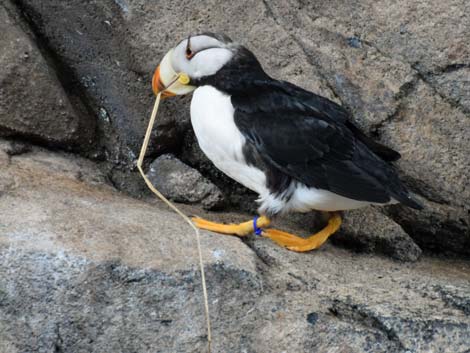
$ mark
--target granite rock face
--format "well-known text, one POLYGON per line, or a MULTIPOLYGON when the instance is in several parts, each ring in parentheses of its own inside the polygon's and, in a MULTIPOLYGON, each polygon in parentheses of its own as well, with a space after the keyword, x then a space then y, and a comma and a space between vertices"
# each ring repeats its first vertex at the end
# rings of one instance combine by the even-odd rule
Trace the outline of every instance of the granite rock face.
MULTIPOLYGON (((469 102, 470 33, 469 2, 464 0, 446 2, 421 0, 389 2, 366 0, 352 3, 342 0, 329 2, 279 1, 242 1, 212 5, 198 2, 176 1, 165 3, 120 0, 88 1, 16 0, 15 4, 38 39, 59 69, 60 82, 68 81, 66 95, 77 97, 94 115, 97 131, 95 155, 114 164, 110 177, 116 185, 136 195, 141 193, 138 174, 133 169, 153 100, 150 84, 153 69, 170 47, 190 33, 205 31, 223 32, 250 48, 273 77, 287 80, 341 103, 351 112, 354 120, 368 133, 401 152, 404 158, 396 165, 404 179, 427 207, 424 212, 414 212, 397 206, 383 212, 402 227, 422 249, 440 252, 454 252, 467 257, 470 253, 469 189, 470 148, 467 142, 470 133, 469 102)), ((179 97, 163 101, 149 150, 152 160, 164 153, 173 153, 185 163, 197 169, 223 192, 229 208, 255 212, 254 196, 214 168, 197 146, 189 121, 189 97, 179 97)), ((382 237, 370 233, 371 247, 382 237)), ((20 132, 19 136, 28 136, 27 132, 20 132)))
POLYGON ((223 202, 223 196, 220 190, 213 184, 205 178, 195 169, 188 166, 170 154, 166 154, 160 156, 150 164, 147 176, 154 186, 166 197, 174 201, 178 202, 194 204, 195 203, 201 203, 205 209, 213 209, 221 206, 223 202))
MULTIPOLYGON (((106 178, 94 163, 68 154, 53 153, 36 148, 11 155, 11 143, 1 142, 0 149, 0 346, 1 352, 182 352, 204 352, 206 347, 206 335, 200 278, 194 234, 184 222, 162 204, 140 201, 124 195, 105 183, 106 178)), ((243 241, 238 238, 201 232, 213 332, 213 352, 307 352, 316 351, 369 352, 466 352, 470 336, 470 320, 468 308, 470 297, 470 264, 460 260, 423 258, 417 263, 405 263, 367 254, 356 254, 327 244, 318 251, 301 254, 288 251, 263 238, 249 237, 243 241)), ((238 220, 245 216, 230 214, 223 217, 238 220)), ((288 225, 278 224, 288 230, 288 225)))
POLYGON ((94 120, 88 118, 87 113, 80 104, 72 104, 74 97, 68 96, 57 76, 55 70, 43 56, 35 42, 33 34, 25 27, 16 9, 3 3, 0 7, 0 45, 1 49, 0 62, 1 69, 0 74, 0 136, 25 136, 35 141, 54 146, 60 146, 64 148, 73 148, 93 144, 94 132, 94 120))
MULTIPOLYGON (((419 212, 399 206, 347 211, 342 229, 320 250, 302 254, 290 252, 261 237, 240 238, 201 232, 213 333, 213 352, 277 353, 282 352, 468 352, 470 333, 470 239, 470 143, 470 3, 465 0, 329 1, 271 0, 223 2, 119 0, 88 1, 4 0, 0 5, 0 135, 9 139, 0 141, 0 352, 163 352, 203 352, 206 348, 206 332, 196 243, 191 228, 150 196, 135 167, 154 97, 150 88, 152 73, 164 54, 186 35, 203 31, 223 32, 252 50, 271 76, 294 83, 344 105, 367 134, 399 151, 403 157, 396 165, 403 179, 426 208, 419 212), (96 161, 61 152, 38 148, 36 143, 52 149, 73 150, 96 161), (429 251, 439 254, 438 258, 429 257, 429 251), (120 193, 115 187, 141 199, 120 193)), ((163 100, 145 162, 150 178, 169 198, 192 205, 180 205, 184 212, 223 222, 241 222, 256 210, 255 195, 217 171, 198 147, 189 121, 189 96, 163 100), (204 210, 226 207, 221 214, 204 210)), ((274 227, 300 234, 310 234, 318 225, 312 215, 295 215, 274 220, 274 227)))
POLYGON ((350 211, 347 214, 339 232, 332 237, 333 242, 359 251, 381 253, 403 261, 416 261, 422 253, 421 249, 405 231, 394 221, 382 213, 377 208, 367 207, 369 208, 350 211))

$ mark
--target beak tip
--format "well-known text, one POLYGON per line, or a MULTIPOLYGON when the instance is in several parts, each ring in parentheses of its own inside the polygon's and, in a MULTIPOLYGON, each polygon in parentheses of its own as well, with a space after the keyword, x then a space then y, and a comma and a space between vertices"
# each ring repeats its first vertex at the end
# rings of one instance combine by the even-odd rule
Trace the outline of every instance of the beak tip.
POLYGON ((160 68, 158 65, 157 67, 152 78, 152 89, 155 95, 156 95, 161 91, 160 72, 160 68))
POLYGON ((162 97, 168 97, 175 96, 176 94, 166 89, 166 88, 161 79, 160 74, 160 64, 156 69, 153 76, 152 81, 152 89, 155 95, 158 95, 160 92, 162 95, 162 97))

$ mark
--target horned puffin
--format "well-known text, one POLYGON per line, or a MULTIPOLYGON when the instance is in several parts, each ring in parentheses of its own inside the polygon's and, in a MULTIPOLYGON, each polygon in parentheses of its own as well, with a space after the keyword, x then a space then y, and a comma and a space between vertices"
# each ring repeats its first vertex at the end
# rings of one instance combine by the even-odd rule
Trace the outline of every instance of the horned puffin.
POLYGON ((219 170, 259 195, 259 214, 253 220, 238 224, 220 224, 199 218, 192 218, 197 227, 219 233, 243 236, 253 233, 269 238, 288 249, 301 252, 319 248, 341 225, 340 211, 354 209, 370 205, 384 205, 400 203, 415 209, 422 208, 401 182, 391 163, 401 157, 399 153, 372 140, 351 121, 351 116, 343 107, 328 99, 303 89, 291 83, 275 79, 269 76, 251 51, 222 34, 204 33, 185 38, 166 54, 155 71, 152 81, 153 92, 168 97, 193 92, 190 110, 191 122, 200 148, 219 170), (269 228, 270 220, 278 214, 290 212, 307 212, 312 210, 329 211, 328 225, 319 232, 306 238, 275 229, 269 228))

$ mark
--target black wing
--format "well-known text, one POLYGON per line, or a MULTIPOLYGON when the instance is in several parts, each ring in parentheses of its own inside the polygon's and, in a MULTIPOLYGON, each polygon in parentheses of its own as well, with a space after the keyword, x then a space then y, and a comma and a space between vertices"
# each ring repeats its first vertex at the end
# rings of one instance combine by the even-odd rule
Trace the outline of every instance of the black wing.
POLYGON ((269 86, 275 86, 279 90, 283 92, 295 100, 300 100, 303 105, 315 113, 325 116, 331 120, 345 124, 357 139, 363 143, 372 151, 381 158, 386 161, 395 161, 401 158, 401 155, 396 151, 373 140, 360 130, 350 119, 349 113, 341 106, 324 97, 314 94, 288 82, 282 82, 277 81, 269 83, 269 86))
POLYGON ((325 98, 313 94, 288 83, 273 80, 254 83, 256 88, 245 93, 232 96, 232 103, 235 108, 235 123, 266 164, 278 171, 309 186, 332 191, 345 197, 369 202, 386 203, 392 197, 412 207, 419 207, 418 203, 411 199, 394 170, 384 159, 392 160, 397 158, 398 153, 370 140, 356 127, 349 121, 347 112, 341 107, 325 98))

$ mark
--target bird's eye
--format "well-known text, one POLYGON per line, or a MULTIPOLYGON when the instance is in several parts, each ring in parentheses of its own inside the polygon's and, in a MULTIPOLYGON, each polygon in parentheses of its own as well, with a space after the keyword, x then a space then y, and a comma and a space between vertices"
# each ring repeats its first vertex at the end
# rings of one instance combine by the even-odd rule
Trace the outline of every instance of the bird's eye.
POLYGON ((196 54, 192 51, 191 46, 190 39, 191 41, 191 36, 189 36, 186 45, 186 51, 185 49, 186 58, 189 60, 196 54))
POLYGON ((189 48, 186 48, 186 57, 189 61, 194 55, 193 51, 189 48))

